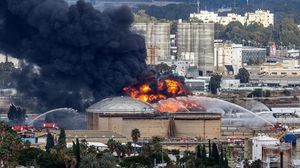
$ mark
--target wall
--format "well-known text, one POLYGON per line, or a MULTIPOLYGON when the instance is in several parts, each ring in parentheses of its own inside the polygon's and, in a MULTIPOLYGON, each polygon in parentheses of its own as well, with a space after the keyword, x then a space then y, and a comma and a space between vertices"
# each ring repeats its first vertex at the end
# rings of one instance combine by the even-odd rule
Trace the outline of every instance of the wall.
MULTIPOLYGON (((168 137, 169 119, 167 118, 133 118, 111 117, 99 117, 98 124, 93 123, 93 124, 89 123, 91 121, 96 121, 89 119, 91 117, 88 117, 88 125, 88 129, 97 129, 100 131, 111 131, 124 136, 130 139, 131 137, 131 131, 136 128, 140 130, 142 138, 150 138, 154 136, 168 137)), ((205 120, 201 119, 175 119, 175 123, 176 137, 196 137, 209 138, 211 139, 216 138, 220 138, 221 120, 219 119, 209 119, 205 120)))

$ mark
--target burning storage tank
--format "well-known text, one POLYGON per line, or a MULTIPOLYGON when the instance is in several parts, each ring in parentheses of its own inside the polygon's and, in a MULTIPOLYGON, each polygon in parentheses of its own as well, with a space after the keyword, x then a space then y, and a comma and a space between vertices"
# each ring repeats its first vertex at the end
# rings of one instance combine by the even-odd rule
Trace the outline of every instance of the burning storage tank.
POLYGON ((215 113, 221 114, 222 118, 222 126, 227 128, 230 127, 238 128, 242 127, 249 128, 258 128, 268 126, 273 126, 273 123, 277 123, 275 119, 272 115, 264 115, 263 117, 251 111, 236 104, 231 103, 226 101, 215 98, 204 97, 194 96, 190 95, 188 90, 185 86, 183 81, 173 76, 169 76, 161 79, 150 78, 150 80, 143 80, 142 82, 129 86, 123 88, 124 92, 129 96, 137 100, 149 103, 159 112, 168 113, 181 113, 183 112, 188 113, 202 111, 202 112, 215 113))
POLYGON ((201 111, 169 113, 164 113, 157 111, 153 105, 130 97, 113 97, 111 98, 107 98, 91 106, 86 110, 87 116, 88 129, 114 132, 125 136, 130 139, 131 137, 131 129, 137 128, 140 130, 142 138, 150 138, 154 136, 160 136, 168 138, 178 138, 187 137, 192 138, 196 137, 209 138, 220 138, 221 122, 221 115, 218 113, 212 113, 201 111))

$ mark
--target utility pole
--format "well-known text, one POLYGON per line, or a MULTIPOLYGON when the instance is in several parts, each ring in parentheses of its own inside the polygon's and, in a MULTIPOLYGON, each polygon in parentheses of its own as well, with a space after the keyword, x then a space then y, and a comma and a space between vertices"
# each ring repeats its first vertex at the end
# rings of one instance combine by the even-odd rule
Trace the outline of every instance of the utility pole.
POLYGON ((163 147, 161 143, 161 145, 162 151, 161 149, 162 154, 161 152, 162 158, 162 167, 164 164, 163 151, 163 147))

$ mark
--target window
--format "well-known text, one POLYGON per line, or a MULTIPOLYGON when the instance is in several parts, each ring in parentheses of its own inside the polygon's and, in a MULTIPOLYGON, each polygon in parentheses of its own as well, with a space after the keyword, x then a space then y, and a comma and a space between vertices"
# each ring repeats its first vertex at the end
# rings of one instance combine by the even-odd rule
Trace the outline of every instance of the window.
POLYGON ((286 75, 288 73, 284 72, 281 72, 281 75, 286 75))

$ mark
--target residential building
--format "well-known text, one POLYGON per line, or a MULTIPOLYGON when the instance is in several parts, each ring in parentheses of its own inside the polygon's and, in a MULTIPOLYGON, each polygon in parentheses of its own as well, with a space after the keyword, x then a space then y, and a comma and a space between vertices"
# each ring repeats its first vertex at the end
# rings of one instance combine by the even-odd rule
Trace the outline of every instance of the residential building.
POLYGON ((266 48, 259 48, 246 46, 242 48, 242 63, 251 64, 257 64, 265 62, 266 56, 266 48))
POLYGON ((200 74, 204 75, 212 73, 214 70, 214 33, 214 24, 212 23, 187 22, 180 22, 179 20, 178 27, 178 35, 177 40, 178 48, 177 54, 179 60, 188 60, 193 61, 199 70, 200 74))
POLYGON ((146 63, 149 64, 154 65, 158 64, 158 61, 170 60, 170 23, 168 22, 148 22, 146 23, 134 23, 133 26, 133 30, 137 31, 140 34, 145 37, 146 46, 147 50, 147 58, 146 63))
POLYGON ((204 23, 216 23, 220 22, 221 17, 219 17, 217 13, 206 11, 201 11, 198 13, 192 13, 190 14, 190 18, 196 18, 203 22, 204 23))
POLYGON ((244 14, 244 16, 234 13, 228 13, 227 16, 219 16, 217 13, 205 11, 201 11, 198 13, 192 13, 190 14, 190 18, 196 18, 204 23, 218 23, 223 25, 227 25, 231 22, 237 21, 244 25, 245 24, 249 25, 250 24, 256 23, 261 24, 265 27, 267 27, 271 25, 274 25, 274 14, 267 10, 257 10, 253 13, 249 12, 244 14))
POLYGON ((267 27, 273 25, 274 25, 274 15, 272 12, 271 14, 269 10, 257 10, 253 13, 249 13, 251 12, 245 14, 246 19, 246 23, 249 25, 250 24, 257 23, 261 24, 265 27, 267 27))
POLYGON ((237 44, 229 43, 225 42, 227 43, 215 43, 214 46, 214 65, 217 72, 224 74, 238 74, 238 70, 242 67, 242 44, 237 44))
POLYGON ((223 17, 220 17, 220 19, 219 24, 226 25, 227 25, 231 22, 239 22, 244 25, 246 22, 246 18, 244 16, 233 13, 228 13, 227 16, 223 17))

